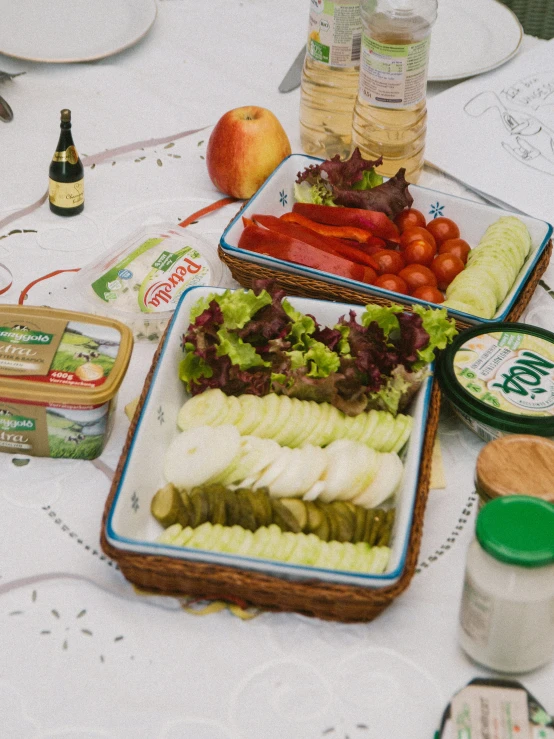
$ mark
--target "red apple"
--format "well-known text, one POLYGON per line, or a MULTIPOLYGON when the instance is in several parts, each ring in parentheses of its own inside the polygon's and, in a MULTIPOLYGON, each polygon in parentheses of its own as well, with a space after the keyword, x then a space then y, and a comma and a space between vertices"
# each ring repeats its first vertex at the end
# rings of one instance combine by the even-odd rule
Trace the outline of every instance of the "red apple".
POLYGON ((291 147, 288 137, 279 121, 272 112, 262 107, 245 106, 228 111, 222 116, 216 125, 209 139, 206 156, 206 161, 209 175, 215 187, 223 193, 241 199, 246 199, 252 196, 284 158, 291 154, 291 147))

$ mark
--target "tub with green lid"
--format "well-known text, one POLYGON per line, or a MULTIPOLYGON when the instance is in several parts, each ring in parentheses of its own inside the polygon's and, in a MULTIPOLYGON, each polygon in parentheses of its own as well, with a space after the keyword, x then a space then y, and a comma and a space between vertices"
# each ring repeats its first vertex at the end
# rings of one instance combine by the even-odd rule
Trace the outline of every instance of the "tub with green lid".
POLYGON ((437 375, 443 395, 448 399, 459 418, 483 440, 488 441, 512 433, 535 435, 554 438, 554 334, 543 329, 519 323, 499 322, 461 332, 444 352, 437 364, 437 375))

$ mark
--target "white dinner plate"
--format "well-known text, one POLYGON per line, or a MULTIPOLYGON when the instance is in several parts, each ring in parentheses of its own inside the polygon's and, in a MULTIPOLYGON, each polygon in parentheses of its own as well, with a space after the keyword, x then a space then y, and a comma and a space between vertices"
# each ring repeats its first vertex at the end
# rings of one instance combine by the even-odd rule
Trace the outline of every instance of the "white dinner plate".
POLYGON ((432 29, 428 81, 445 81, 470 77, 496 68, 514 56, 520 46, 523 36, 523 30, 515 14, 506 6, 496 0, 439 0, 437 21, 432 29))
POLYGON ((115 54, 138 42, 148 31, 156 19, 157 8, 155 0, 0 0, 0 53, 20 59, 39 62, 59 63, 91 61, 115 54))

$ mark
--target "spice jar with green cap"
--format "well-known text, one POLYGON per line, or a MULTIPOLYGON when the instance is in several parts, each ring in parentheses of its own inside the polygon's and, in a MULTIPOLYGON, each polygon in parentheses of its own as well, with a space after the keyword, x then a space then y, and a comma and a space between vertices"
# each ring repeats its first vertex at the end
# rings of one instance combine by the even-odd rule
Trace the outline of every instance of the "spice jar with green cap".
POLYGON ((459 640, 464 651, 477 662, 499 672, 520 673, 532 670, 548 662, 554 655, 554 505, 538 498, 517 495, 497 498, 485 504, 478 513, 475 536, 468 550, 464 585, 460 611, 459 640))

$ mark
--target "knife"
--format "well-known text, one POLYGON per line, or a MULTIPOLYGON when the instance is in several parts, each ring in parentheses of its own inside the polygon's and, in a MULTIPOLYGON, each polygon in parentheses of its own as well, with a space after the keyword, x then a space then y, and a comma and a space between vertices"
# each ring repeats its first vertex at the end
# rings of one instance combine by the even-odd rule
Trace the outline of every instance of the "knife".
POLYGON ((297 88, 301 82, 301 76, 306 50, 306 46, 304 46, 299 53, 278 88, 281 93, 287 93, 297 88))

